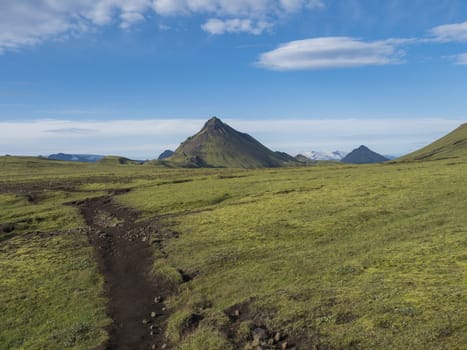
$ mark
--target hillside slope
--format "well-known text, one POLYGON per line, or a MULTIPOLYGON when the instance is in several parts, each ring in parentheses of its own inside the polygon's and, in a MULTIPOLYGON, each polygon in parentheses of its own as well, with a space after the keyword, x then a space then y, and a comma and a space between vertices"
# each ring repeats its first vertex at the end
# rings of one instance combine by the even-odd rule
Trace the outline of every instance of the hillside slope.
POLYGON ((449 158, 454 158, 467 156, 467 123, 465 123, 460 126, 448 134, 423 148, 398 159, 398 161, 430 160, 433 160, 449 158))
POLYGON ((98 161, 100 164, 115 165, 128 165, 126 164, 138 165, 142 163, 139 161, 129 159, 124 157, 116 156, 106 156, 104 157, 98 161))
POLYGON ((188 139, 180 145, 172 156, 166 159, 183 166, 192 167, 218 167, 241 168, 253 168, 278 167, 291 164, 296 165, 301 164, 292 157, 284 153, 278 152, 274 152, 266 147, 249 135, 244 133, 239 132, 221 121, 220 119, 214 117, 207 121, 203 128, 196 134, 188 139))

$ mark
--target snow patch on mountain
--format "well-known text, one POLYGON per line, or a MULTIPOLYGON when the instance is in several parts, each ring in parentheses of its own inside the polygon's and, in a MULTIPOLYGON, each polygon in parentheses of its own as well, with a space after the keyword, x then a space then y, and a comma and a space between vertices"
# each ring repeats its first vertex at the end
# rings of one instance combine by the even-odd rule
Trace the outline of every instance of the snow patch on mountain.
POLYGON ((301 154, 310 159, 315 161, 322 160, 335 160, 339 161, 343 159, 347 154, 346 152, 340 151, 334 151, 330 152, 322 151, 310 151, 308 152, 302 152, 301 154))

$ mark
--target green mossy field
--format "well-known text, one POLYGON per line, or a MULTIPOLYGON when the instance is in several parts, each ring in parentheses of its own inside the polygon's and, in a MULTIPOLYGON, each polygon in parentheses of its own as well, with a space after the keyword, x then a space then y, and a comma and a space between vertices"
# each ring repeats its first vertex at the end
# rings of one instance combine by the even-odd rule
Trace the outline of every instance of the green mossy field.
POLYGON ((120 205, 141 211, 141 219, 156 217, 165 228, 178 234, 163 243, 164 254, 155 250, 154 273, 163 274, 177 285, 175 294, 166 301, 171 313, 165 332, 171 349, 213 350, 249 348, 252 340, 251 329, 260 326, 274 333, 279 332, 302 349, 467 349, 467 158, 357 166, 332 164, 304 167, 249 170, 219 169, 170 169, 149 165, 103 163, 85 164, 40 160, 32 158, 0 157, 0 222, 4 230, 0 238, 0 349, 93 349, 107 340, 106 326, 111 322, 106 315, 103 282, 79 211, 68 203, 119 189, 131 190, 113 197, 120 205), (191 277, 185 281, 177 275, 178 270, 191 277), (232 318, 232 310, 239 310, 239 319, 232 318))

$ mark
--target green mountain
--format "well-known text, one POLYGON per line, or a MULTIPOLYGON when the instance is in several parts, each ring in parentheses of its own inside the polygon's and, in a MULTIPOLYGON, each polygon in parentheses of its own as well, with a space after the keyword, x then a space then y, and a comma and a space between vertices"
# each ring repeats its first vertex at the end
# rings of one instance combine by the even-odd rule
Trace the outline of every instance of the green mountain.
POLYGON ((300 163, 292 157, 284 153, 278 152, 274 152, 266 147, 249 135, 238 131, 229 126, 216 117, 214 117, 207 121, 203 128, 196 134, 190 137, 179 146, 173 155, 166 160, 181 166, 190 167, 216 167, 249 168, 279 167, 289 165, 299 165, 300 163))
POLYGON ((389 160, 381 155, 371 150, 367 147, 362 144, 359 148, 355 149, 343 158, 341 162, 347 163, 360 164, 379 163, 384 162, 389 160))
POLYGON ((396 160, 401 161, 428 160, 435 160, 449 158, 455 158, 467 156, 467 123, 465 123, 460 126, 450 133, 425 147, 421 149, 402 157, 396 160))

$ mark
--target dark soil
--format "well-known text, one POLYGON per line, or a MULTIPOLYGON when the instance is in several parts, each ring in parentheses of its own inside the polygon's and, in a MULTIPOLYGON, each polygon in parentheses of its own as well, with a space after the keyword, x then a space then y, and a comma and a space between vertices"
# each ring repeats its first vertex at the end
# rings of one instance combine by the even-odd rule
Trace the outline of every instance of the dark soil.
POLYGON ((163 280, 159 279, 151 273, 154 260, 152 244, 157 244, 158 240, 154 239, 158 230, 157 221, 153 220, 137 222, 138 213, 114 204, 111 195, 104 197, 94 198, 74 203, 80 210, 90 228, 89 240, 95 248, 100 269, 105 281, 105 288, 108 300, 108 313, 113 322, 109 329, 109 341, 101 349, 123 350, 130 349, 160 349, 165 343, 163 332, 168 315, 163 303, 154 299, 165 300, 170 290, 163 280), (152 312, 156 313, 155 317, 150 316, 152 312))

